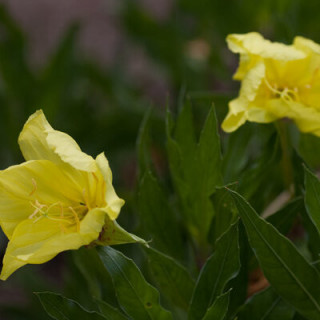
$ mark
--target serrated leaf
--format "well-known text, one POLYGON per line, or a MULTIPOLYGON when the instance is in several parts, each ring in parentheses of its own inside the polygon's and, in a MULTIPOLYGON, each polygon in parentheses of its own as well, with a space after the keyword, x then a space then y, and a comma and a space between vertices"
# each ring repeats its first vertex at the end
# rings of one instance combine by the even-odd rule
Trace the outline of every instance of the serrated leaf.
POLYGON ((102 320, 106 318, 98 313, 94 311, 89 311, 82 307, 80 304, 73 300, 67 298, 59 294, 54 293, 50 292, 38 292, 34 294, 36 294, 40 301, 43 307, 50 317, 57 320, 72 320, 76 319, 87 320, 102 320))
POLYGON ((170 257, 154 249, 150 248, 146 248, 145 250, 148 256, 149 264, 152 276, 153 276, 160 290, 164 295, 172 304, 185 310, 187 310, 190 302, 195 283, 186 269, 176 261, 170 257))
POLYGON ((256 319, 263 320, 272 320, 276 319, 287 320, 291 320, 295 312, 293 308, 281 299, 277 293, 270 287, 263 291, 258 293, 251 297, 241 309, 238 315, 238 320, 256 319))
POLYGON ((216 250, 207 260, 199 275, 192 299, 189 311, 188 319, 193 320, 202 319, 207 310, 218 296, 222 294, 227 282, 236 276, 240 268, 238 234, 238 224, 236 223, 229 228, 226 233, 223 234, 216 244, 216 250))
POLYGON ((247 203, 245 199, 235 192, 230 190, 231 193, 238 208, 239 214, 246 228, 250 244, 256 255, 264 274, 277 293, 303 315, 311 320, 319 319, 320 315, 320 276, 317 270, 307 262, 290 241, 279 233, 272 225, 261 219, 251 206, 247 203))
POLYGON ((124 315, 117 309, 105 302, 97 299, 95 299, 95 301, 98 305, 101 313, 107 320, 124 320, 129 319, 124 315))
POLYGON ((212 305, 207 311, 203 319, 204 320, 221 320, 225 319, 228 309, 230 294, 230 290, 225 293, 217 297, 212 305))
MULTIPOLYGON (((176 128, 178 134, 172 136, 172 129, 167 127, 167 146, 170 169, 175 188, 179 196, 184 220, 187 227, 198 243, 206 243, 206 239, 214 213, 212 204, 209 198, 214 192, 216 186, 221 184, 222 180, 221 175, 221 161, 220 142, 217 130, 216 116, 213 107, 209 112, 201 133, 198 143, 194 144, 193 132, 189 129, 183 133, 181 128, 190 128, 190 113, 191 107, 186 103, 180 114, 182 118, 178 118, 179 127, 176 128), (189 123, 184 125, 183 121, 189 123)), ((169 120, 166 121, 168 126, 169 120)))
POLYGON ((148 235, 151 237, 153 245, 160 250, 174 257, 182 258, 183 248, 181 230, 179 225, 176 220, 175 213, 169 203, 168 199, 163 190, 160 186, 157 180, 149 170, 144 175, 139 184, 138 198, 139 208, 139 212, 142 224, 148 235))
POLYGON ((132 319, 141 320, 172 320, 172 315, 161 306, 159 300, 159 292, 147 282, 138 268, 132 260, 126 257, 121 253, 110 247, 101 247, 97 249, 101 259, 105 267, 111 276, 118 300, 121 307, 132 319))

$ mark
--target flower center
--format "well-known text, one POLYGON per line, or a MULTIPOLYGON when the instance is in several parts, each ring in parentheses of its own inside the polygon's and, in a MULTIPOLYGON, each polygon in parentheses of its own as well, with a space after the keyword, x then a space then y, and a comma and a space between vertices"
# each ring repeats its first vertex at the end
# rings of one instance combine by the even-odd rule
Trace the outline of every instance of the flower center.
MULTIPOLYGON (((27 218, 32 219, 34 224, 41 219, 46 218, 59 223, 61 231, 66 234, 67 230, 67 227, 76 226, 77 232, 81 231, 80 230, 80 222, 84 217, 88 211, 88 206, 86 203, 80 202, 78 204, 68 205, 60 201, 53 203, 49 203, 41 202, 36 198, 32 200, 31 199, 30 204, 34 209, 33 213, 27 218)), ((32 183, 34 187, 33 191, 28 195, 31 196, 35 193, 37 189, 37 185, 36 181, 32 178, 32 183)))
POLYGON ((285 87, 287 86, 282 87, 275 84, 276 85, 271 85, 267 79, 264 79, 266 85, 271 92, 271 95, 275 98, 281 99, 285 101, 285 102, 300 101, 299 96, 299 92, 297 87, 291 88, 285 87))

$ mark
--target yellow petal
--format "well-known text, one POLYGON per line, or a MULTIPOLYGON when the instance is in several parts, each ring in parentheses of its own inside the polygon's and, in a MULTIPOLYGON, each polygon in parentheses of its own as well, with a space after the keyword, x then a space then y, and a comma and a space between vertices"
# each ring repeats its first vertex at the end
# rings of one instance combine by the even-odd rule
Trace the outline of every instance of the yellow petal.
POLYGON ((289 61, 291 60, 302 59, 306 57, 305 53, 291 45, 287 45, 280 43, 276 42, 272 42, 263 38, 260 34, 255 32, 244 34, 232 34, 228 35, 227 40, 228 45, 230 50, 236 53, 240 53, 256 55, 262 58, 267 59, 269 58, 272 59, 289 61))
POLYGON ((242 54, 241 53, 240 58, 239 66, 236 72, 233 76, 233 79, 238 80, 243 80, 243 79, 250 69, 252 68, 259 62, 260 58, 256 56, 247 54, 242 54))
POLYGON ((86 184, 86 180, 82 173, 69 166, 63 164, 59 165, 47 160, 35 160, 26 162, 22 164, 10 167, 5 170, 0 172, 0 219, 1 225, 8 238, 10 239, 14 229, 22 220, 27 219, 33 213, 35 209, 32 205, 36 200, 45 203, 53 204, 58 202, 70 205, 77 204, 77 206, 83 197, 83 189, 86 184))
POLYGON ((247 119, 252 122, 263 123, 269 123, 274 121, 278 119, 279 117, 272 113, 268 110, 252 106, 250 106, 250 108, 247 112, 247 119))
POLYGON ((222 124, 222 129, 227 132, 231 132, 234 131, 242 125, 248 118, 247 111, 251 102, 255 100, 258 94, 259 89, 261 85, 265 75, 265 68, 264 63, 260 62, 253 68, 251 68, 242 82, 240 92, 239 98, 232 100, 229 104, 229 112, 222 124))
POLYGON ((103 152, 97 156, 96 161, 98 167, 103 177, 106 184, 105 196, 106 204, 107 202, 107 207, 105 208, 111 220, 112 220, 116 219, 119 214, 120 211, 125 202, 117 196, 113 187, 112 182, 112 174, 108 161, 105 156, 103 152))
POLYGON ((254 68, 251 68, 244 79, 241 84, 240 92, 240 96, 242 99, 246 99, 248 101, 253 101, 256 99, 258 92, 259 89, 264 80, 265 76, 265 67, 264 63, 260 62, 256 64, 254 68))
POLYGON ((221 126, 224 131, 227 132, 232 132, 238 129, 241 125, 245 123, 247 119, 246 120, 245 112, 241 112, 236 114, 234 114, 231 112, 230 111, 224 120, 221 126))
POLYGON ((74 140, 67 134, 54 130, 47 121, 41 109, 32 114, 28 119, 19 137, 19 144, 24 157, 27 160, 43 160, 43 159, 52 161, 58 164, 61 163, 66 163, 77 169, 91 172, 96 171, 96 167, 94 159, 88 155, 82 152, 80 148, 74 140))
POLYGON ((303 51, 308 54, 311 53, 313 53, 320 54, 320 45, 309 39, 299 36, 298 36, 294 38, 294 42, 293 43, 294 47, 298 49, 299 50, 303 51))
POLYGON ((22 222, 17 226, 9 243, 3 261, 3 268, 0 277, 0 279, 5 280, 17 269, 26 264, 40 264, 46 262, 54 257, 59 253, 63 251, 77 249, 83 245, 87 245, 98 238, 104 224, 106 212, 97 208, 89 211, 80 224, 80 232, 62 232, 61 223, 49 219, 45 217, 38 221, 26 220, 22 222))
POLYGON ((314 108, 308 107, 300 103, 296 102, 292 102, 291 107, 292 108, 291 112, 296 114, 292 117, 301 132, 309 133, 313 133, 314 134, 319 135, 320 127, 320 112, 314 108))

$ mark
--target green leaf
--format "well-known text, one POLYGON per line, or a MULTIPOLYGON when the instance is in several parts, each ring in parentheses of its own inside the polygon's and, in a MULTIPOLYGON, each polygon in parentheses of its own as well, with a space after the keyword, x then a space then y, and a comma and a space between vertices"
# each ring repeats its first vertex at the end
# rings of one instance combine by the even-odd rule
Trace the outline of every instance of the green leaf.
POLYGON ((319 167, 320 147, 320 138, 312 134, 302 133, 300 133, 299 142, 299 153, 302 157, 305 162, 312 167, 315 168, 319 167))
POLYGON ((185 310, 187 310, 191 299, 195 283, 186 269, 176 261, 170 257, 154 249, 150 248, 146 248, 145 250, 148 256, 149 264, 152 276, 153 276, 160 290, 169 301, 175 306, 180 307, 185 310))
POLYGON ((240 269, 236 277, 230 280, 226 286, 225 290, 232 289, 230 295, 229 299, 229 303, 227 315, 227 319, 234 319, 238 309, 244 304, 247 298, 248 290, 248 285, 249 281, 248 276, 248 271, 252 262, 253 253, 249 245, 249 244, 243 223, 242 223, 240 219, 238 226, 239 230, 239 244, 240 254, 239 252, 240 260, 240 269))
POLYGON ((210 239, 212 239, 211 243, 214 243, 217 239, 221 237, 221 235, 227 231, 232 223, 234 223, 237 218, 238 220, 238 215, 237 210, 232 200, 232 198, 226 188, 217 188, 216 192, 211 196, 211 200, 214 207, 215 214, 214 218, 212 222, 210 233, 210 239))
MULTIPOLYGON (((314 223, 311 219, 306 209, 301 211, 301 215, 303 226, 306 232, 307 237, 306 235, 307 245, 309 250, 311 254, 311 258, 315 261, 319 260, 320 248, 320 235, 318 230, 314 223)), ((318 263, 316 266, 318 270, 320 269, 320 265, 318 263)))
POLYGON ((146 113, 140 126, 137 141, 137 151, 138 155, 139 171, 139 176, 140 176, 145 172, 150 169, 150 165, 151 161, 150 157, 150 153, 148 149, 150 142, 149 128, 150 124, 150 119, 151 109, 149 109, 146 113))
POLYGON ((98 305, 101 313, 107 320, 124 320, 129 319, 125 316, 117 309, 105 302, 97 299, 95 299, 95 301, 98 305))
POLYGON ((220 140, 217 131, 217 126, 215 113, 213 108, 211 108, 208 115, 201 133, 197 144, 194 143, 193 130, 191 130, 190 117, 191 108, 190 103, 185 103, 178 119, 175 130, 171 130, 172 122, 168 115, 167 120, 167 146, 170 169, 175 188, 179 196, 184 220, 187 227, 195 239, 200 243, 206 243, 206 239, 214 213, 210 197, 214 192, 216 187, 222 183, 221 172, 221 163, 220 140))
POLYGON ((171 256, 181 259, 183 254, 182 234, 174 212, 163 190, 160 186, 156 178, 152 175, 151 171, 147 171, 144 175, 140 182, 138 194, 139 212, 142 224, 145 230, 152 240, 152 244, 161 251, 165 252, 171 256))
POLYGON ((181 97, 181 109, 178 116, 174 132, 174 140, 178 143, 181 150, 182 154, 186 155, 189 159, 193 157, 193 153, 196 147, 196 139, 194 125, 193 121, 192 104, 190 99, 186 97, 186 100, 183 104, 183 97, 181 97))
POLYGON ((290 231, 293 225, 294 221, 297 217, 299 213, 301 213, 304 209, 303 197, 299 197, 291 201, 282 208, 273 214, 269 216, 266 220, 267 221, 273 225, 279 232, 285 235, 290 231))
POLYGON ((285 300, 293 306, 303 315, 311 320, 319 319, 320 315, 320 276, 317 270, 307 262, 290 241, 279 233, 274 227, 259 217, 252 207, 247 203, 245 199, 235 192, 230 190, 239 211, 239 214, 246 228, 250 244, 256 255, 264 274, 277 293, 285 300))
POLYGON ((159 302, 159 292, 146 281, 139 269, 132 260, 126 257, 121 253, 110 247, 101 247, 97 249, 101 259, 112 278, 115 291, 117 295, 118 301, 123 310, 132 318, 137 320, 152 319, 163 320, 172 319, 172 315, 169 312, 162 308, 159 302))
POLYGON ((221 295, 216 298, 213 304, 207 311, 203 319, 204 320, 223 320, 225 317, 227 313, 228 309, 230 294, 231 290, 230 290, 225 293, 221 295))
POLYGON ((305 168, 305 200, 307 212, 311 220, 316 227, 319 233, 320 233, 320 213, 319 215, 320 209, 320 182, 316 176, 306 167, 305 168))
POLYGON ((54 293, 50 292, 38 292, 34 294, 36 294, 40 301, 43 307, 50 317, 57 320, 72 320, 76 319, 87 320, 102 320, 106 318, 100 314, 94 311, 89 311, 83 308, 80 304, 73 300, 67 298, 59 294, 54 293))
MULTIPOLYGON (((77 250, 72 251, 72 255, 76 266, 86 281, 88 288, 88 293, 95 298, 103 300, 114 305, 117 305, 117 301, 114 293, 111 276, 106 272, 103 264, 95 248, 88 249, 84 247, 77 250)), ((85 284, 82 284, 83 290, 85 284)))
POLYGON ((293 308, 281 299, 277 293, 270 287, 265 290, 256 294, 250 298, 247 302, 241 309, 238 315, 238 320, 256 319, 263 320, 271 320, 276 319, 287 320, 291 320, 295 312, 293 308))
POLYGON ((241 172, 247 163, 248 161, 249 150, 250 142, 254 136, 252 130, 251 126, 241 126, 236 132, 232 133, 227 136, 227 144, 224 149, 222 168, 225 181, 225 183, 230 183, 235 181, 238 179, 241 172))
POLYGON ((238 224, 236 223, 231 226, 227 232, 223 234, 216 244, 216 251, 209 257, 201 271, 194 291, 189 311, 189 315, 188 319, 191 320, 202 319, 208 308, 218 296, 222 294, 227 282, 233 278, 238 274, 240 268, 238 234, 238 224))
POLYGON ((101 233, 100 234, 99 239, 94 242, 95 244, 108 246, 111 245, 116 245, 130 243, 137 243, 146 244, 146 241, 130 233, 125 230, 114 220, 112 220, 107 217, 106 218, 105 224, 101 233))

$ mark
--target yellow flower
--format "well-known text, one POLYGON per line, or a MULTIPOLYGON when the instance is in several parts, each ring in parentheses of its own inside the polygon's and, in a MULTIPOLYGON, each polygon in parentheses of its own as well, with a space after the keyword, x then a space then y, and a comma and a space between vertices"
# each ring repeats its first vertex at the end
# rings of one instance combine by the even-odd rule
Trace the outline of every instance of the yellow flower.
POLYGON ((115 221, 119 213, 124 201, 117 196, 112 185, 112 174, 107 160, 103 153, 98 155, 96 159, 82 152, 76 142, 67 134, 54 130, 47 121, 42 111, 37 111, 27 121, 19 137, 19 144, 26 162, 9 168, 0 172, 0 223, 3 230, 9 239, 9 243, 4 257, 3 268, 0 277, 3 281, 20 267, 26 264, 38 264, 43 263, 51 259, 59 253, 66 250, 75 249, 93 242, 108 244, 114 244, 139 241, 137 237, 125 232, 115 221))
POLYGON ((320 136, 320 45, 308 39, 301 37, 296 37, 292 45, 287 45, 279 43, 273 43, 264 39, 259 33, 250 33, 246 34, 232 34, 227 37, 227 42, 231 51, 240 54, 240 65, 233 78, 242 81, 239 97, 229 102, 229 111, 222 125, 223 129, 228 132, 234 131, 248 120, 253 122, 266 123, 285 117, 292 119, 301 131, 311 133, 320 136))

